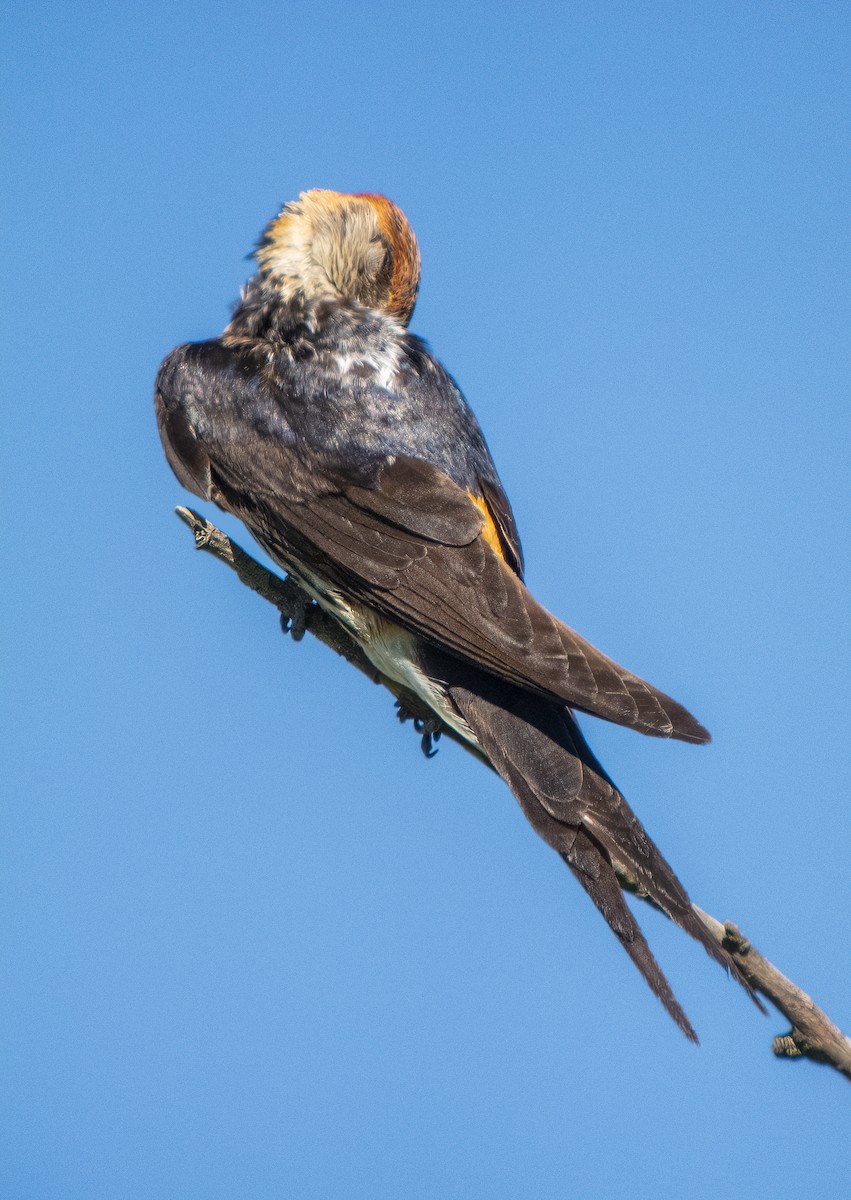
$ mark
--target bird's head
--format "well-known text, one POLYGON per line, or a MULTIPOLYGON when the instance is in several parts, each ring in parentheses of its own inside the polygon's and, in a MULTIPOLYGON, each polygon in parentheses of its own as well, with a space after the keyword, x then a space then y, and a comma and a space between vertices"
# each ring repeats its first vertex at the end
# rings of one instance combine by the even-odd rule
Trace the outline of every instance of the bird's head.
POLYGON ((316 188, 301 194, 298 199, 287 204, 266 228, 256 252, 261 274, 286 299, 347 299, 387 313, 406 325, 411 318, 419 285, 420 259, 416 238, 403 213, 385 197, 377 194, 343 194, 316 188))

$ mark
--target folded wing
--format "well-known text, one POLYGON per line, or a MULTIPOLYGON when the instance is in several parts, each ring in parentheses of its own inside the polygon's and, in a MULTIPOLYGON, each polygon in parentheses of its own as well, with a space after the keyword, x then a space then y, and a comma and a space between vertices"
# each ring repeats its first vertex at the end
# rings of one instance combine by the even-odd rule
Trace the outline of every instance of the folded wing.
POLYGON ((167 455, 182 483, 241 518, 263 544, 285 563, 297 561, 353 599, 366 603, 433 644, 523 688, 649 735, 706 743, 710 735, 680 704, 610 659, 542 607, 528 591, 517 573, 485 540, 483 502, 498 528, 514 531, 507 499, 476 479, 467 490, 430 463, 407 456, 390 456, 375 464, 366 481, 362 470, 347 480, 344 447, 335 458, 313 454, 287 436, 284 405, 217 342, 176 350, 162 366, 157 386, 157 412, 167 455))

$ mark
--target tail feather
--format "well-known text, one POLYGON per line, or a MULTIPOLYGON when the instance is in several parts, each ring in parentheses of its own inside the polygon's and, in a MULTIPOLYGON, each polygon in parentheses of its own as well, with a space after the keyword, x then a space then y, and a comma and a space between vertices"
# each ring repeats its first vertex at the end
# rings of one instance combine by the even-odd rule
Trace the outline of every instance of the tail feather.
POLYGON ((625 867, 653 901, 670 919, 698 942, 710 957, 725 969, 744 989, 761 1012, 766 1012, 764 1005, 740 972, 732 958, 713 937, 698 916, 688 895, 673 870, 596 759, 572 717, 564 713, 568 735, 586 768, 585 777, 583 825, 604 848, 614 868, 625 867))
POLYGON ((586 831, 579 829, 572 849, 562 855, 574 875, 597 907, 652 990, 675 1022, 689 1040, 697 1043, 698 1039, 694 1029, 677 1000, 627 904, 608 856, 586 831))
POLYGON ((475 735, 482 750, 510 786, 533 828, 565 861, 677 1025, 690 1040, 697 1041, 695 1032, 677 1001, 624 898, 616 871, 626 872, 673 921, 697 940, 748 992, 761 1005, 725 950, 717 944, 699 919, 683 886, 586 744, 569 710, 460 662, 431 651, 427 667, 430 677, 440 679, 457 709, 475 735))

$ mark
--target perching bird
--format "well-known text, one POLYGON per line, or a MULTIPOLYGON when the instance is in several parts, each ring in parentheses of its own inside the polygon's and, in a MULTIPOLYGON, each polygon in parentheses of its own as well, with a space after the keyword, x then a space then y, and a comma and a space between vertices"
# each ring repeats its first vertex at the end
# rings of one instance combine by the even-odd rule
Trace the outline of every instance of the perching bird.
POLYGON ((163 363, 156 381, 156 414, 167 459, 184 487, 240 518, 259 542, 358 643, 379 672, 419 696, 445 725, 481 751, 507 782, 535 830, 566 862, 678 1026, 692 1041, 697 1038, 624 900, 616 871, 628 877, 738 978, 729 956, 709 937, 676 876, 590 750, 572 714, 575 709, 656 736, 704 744, 710 735, 682 706, 605 656, 539 605, 524 586, 522 553, 514 518, 478 423, 453 380, 421 340, 407 331, 418 291, 420 260, 415 236, 402 212, 383 196, 312 190, 287 205, 267 227, 256 251, 257 268, 221 337, 176 348, 163 363))

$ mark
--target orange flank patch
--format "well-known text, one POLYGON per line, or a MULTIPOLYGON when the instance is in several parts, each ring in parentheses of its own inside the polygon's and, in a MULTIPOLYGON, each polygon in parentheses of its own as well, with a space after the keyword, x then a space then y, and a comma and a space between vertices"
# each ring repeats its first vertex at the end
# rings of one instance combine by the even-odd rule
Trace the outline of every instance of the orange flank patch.
POLYGON ((468 492, 469 497, 482 513, 484 517, 484 524, 481 535, 489 546, 502 560, 506 561, 502 540, 496 524, 484 498, 468 492))

